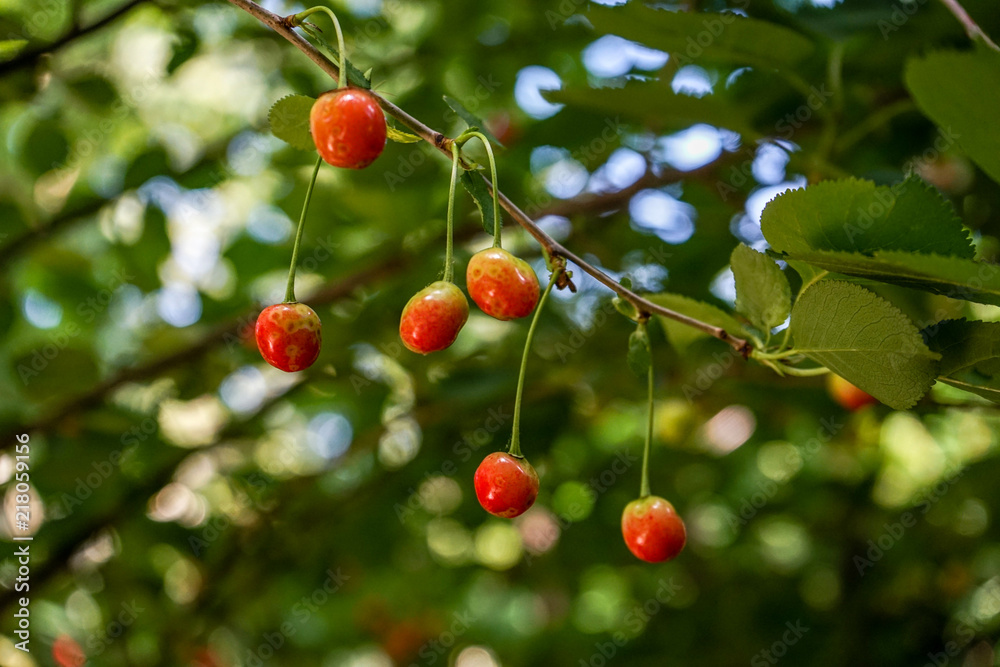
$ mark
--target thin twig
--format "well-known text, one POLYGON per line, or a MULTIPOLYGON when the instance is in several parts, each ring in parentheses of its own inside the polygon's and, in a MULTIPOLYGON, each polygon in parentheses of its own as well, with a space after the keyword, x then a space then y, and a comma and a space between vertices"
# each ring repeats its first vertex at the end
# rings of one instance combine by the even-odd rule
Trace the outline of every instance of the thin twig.
POLYGON ((981 41, 989 47, 1000 52, 1000 47, 985 33, 966 11, 957 0, 941 0, 942 4, 954 15, 963 26, 969 38, 975 41, 981 41))
MULTIPOLYGON (((729 344, 747 359, 752 348, 747 340, 733 336, 722 329, 655 304, 632 292, 592 265, 581 259, 550 237, 530 218, 503 193, 499 193, 500 203, 512 218, 534 237, 550 256, 561 256, 575 263, 584 271, 634 305, 642 315, 657 314, 677 321, 702 331, 729 344)), ((290 42, 335 80, 340 80, 337 66, 294 30, 287 19, 271 12, 249 0, 226 0, 231 4, 247 12, 290 42)), ((429 127, 394 104, 373 93, 383 110, 450 159, 451 139, 429 127)), ((491 182, 484 176, 484 181, 492 194, 491 182)))

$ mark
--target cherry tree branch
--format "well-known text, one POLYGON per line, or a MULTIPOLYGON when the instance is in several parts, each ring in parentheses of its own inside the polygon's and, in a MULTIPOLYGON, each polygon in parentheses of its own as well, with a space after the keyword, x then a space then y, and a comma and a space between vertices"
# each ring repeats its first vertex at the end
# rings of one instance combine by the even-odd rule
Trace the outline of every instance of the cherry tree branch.
MULTIPOLYGON (((502 206, 545 250, 551 257, 561 257, 574 263, 582 270, 635 306, 641 316, 661 315, 700 330, 730 345, 745 358, 749 357, 752 347, 748 341, 734 336, 722 329, 655 304, 621 285, 599 269, 580 258, 549 236, 501 191, 498 195, 502 206)), ((339 80, 340 73, 338 67, 296 31, 288 17, 282 17, 267 10, 251 0, 226 0, 231 4, 247 12, 291 43, 335 80, 339 80)), ((452 140, 443 134, 434 130, 391 102, 376 94, 372 94, 384 111, 425 141, 435 147, 450 159, 452 140)), ((484 181, 492 194, 491 182, 484 177, 484 181)))
POLYGON ((941 0, 942 4, 955 16, 962 25, 970 39, 974 41, 981 41, 992 49, 1000 51, 1000 47, 987 35, 961 5, 958 0, 941 0))

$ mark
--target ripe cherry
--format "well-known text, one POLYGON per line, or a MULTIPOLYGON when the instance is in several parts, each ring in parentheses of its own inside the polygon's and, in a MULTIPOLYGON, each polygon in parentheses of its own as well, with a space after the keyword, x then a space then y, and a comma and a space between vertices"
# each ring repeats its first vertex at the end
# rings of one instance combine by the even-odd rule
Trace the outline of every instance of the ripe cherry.
POLYGON ((383 151, 386 141, 387 131, 384 113, 373 95, 362 89, 350 87, 324 93, 313 105, 310 114, 310 128, 313 140, 319 153, 326 162, 337 167, 361 169, 372 163, 383 151))
POLYGON ((466 277, 468 291, 473 300, 485 313, 499 320, 509 320, 527 316, 533 311, 539 299, 539 285, 537 277, 529 264, 501 248, 494 247, 480 251, 473 256, 468 263, 466 277))
POLYGON ((452 344, 467 320, 469 312, 468 301, 459 288, 452 283, 444 281, 436 281, 418 292, 408 301, 402 312, 400 324, 400 336, 405 346, 411 351, 422 354, 443 350, 452 344))
POLYGON ((832 399, 844 408, 850 411, 856 411, 868 405, 877 404, 879 401, 869 394, 860 389, 845 379, 838 375, 832 373, 827 376, 827 389, 832 399))
POLYGON ((321 344, 321 323, 319 317, 310 307, 300 303, 282 303, 270 306, 262 311, 257 320, 255 328, 256 341, 262 356, 270 365, 287 372, 292 372, 306 369, 314 363, 319 355, 321 344))
POLYGON ((510 518, 518 516, 531 507, 537 496, 539 488, 539 481, 536 471, 526 459, 503 452, 496 452, 489 455, 481 462, 474 475, 474 485, 477 497, 482 507, 489 513, 499 517, 510 518))
POLYGON ((622 515, 622 532, 626 545, 635 556, 644 561, 654 563, 672 559, 680 553, 686 542, 686 529, 683 521, 676 512, 672 504, 661 497, 651 495, 629 502, 622 515))

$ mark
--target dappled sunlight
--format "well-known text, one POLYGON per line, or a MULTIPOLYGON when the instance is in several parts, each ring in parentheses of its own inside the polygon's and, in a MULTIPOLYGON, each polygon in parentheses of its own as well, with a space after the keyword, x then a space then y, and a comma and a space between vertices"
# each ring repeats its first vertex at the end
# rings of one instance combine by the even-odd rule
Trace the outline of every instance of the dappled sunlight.
POLYGON ((724 408, 708 420, 701 429, 700 433, 706 449, 717 456, 723 456, 730 453, 748 441, 757 427, 756 419, 753 414, 747 407, 740 405, 731 405, 724 408))

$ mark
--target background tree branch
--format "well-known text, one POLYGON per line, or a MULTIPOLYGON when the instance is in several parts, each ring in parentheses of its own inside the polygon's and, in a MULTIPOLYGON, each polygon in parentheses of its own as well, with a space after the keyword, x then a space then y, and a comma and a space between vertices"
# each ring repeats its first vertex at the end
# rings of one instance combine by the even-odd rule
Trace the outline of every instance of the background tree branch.
POLYGON ((53 52, 78 39, 101 29, 127 13, 137 6, 141 4, 146 0, 129 0, 122 5, 94 23, 84 26, 77 25, 75 18, 73 27, 56 41, 27 51, 4 63, 0 63, 0 76, 4 76, 13 72, 33 66, 43 55, 53 52))

